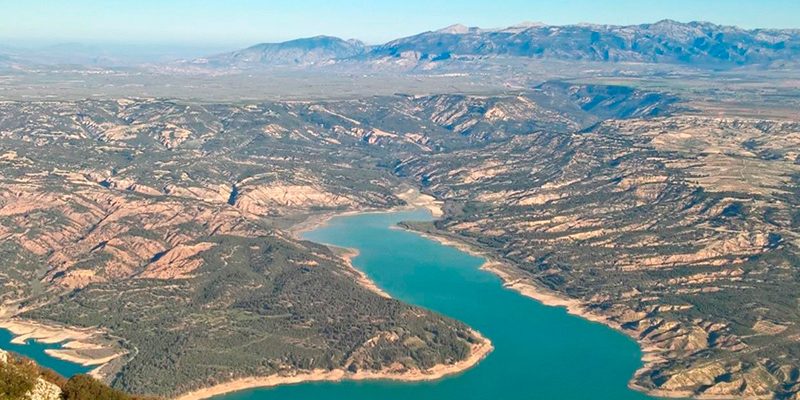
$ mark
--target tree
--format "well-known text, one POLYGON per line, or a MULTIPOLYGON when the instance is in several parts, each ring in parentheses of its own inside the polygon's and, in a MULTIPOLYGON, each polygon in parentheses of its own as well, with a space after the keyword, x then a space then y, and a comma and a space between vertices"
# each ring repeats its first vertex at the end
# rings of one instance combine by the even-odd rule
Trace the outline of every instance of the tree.
POLYGON ((110 388, 101 382, 87 375, 75 375, 67 381, 62 390, 62 400, 128 400, 131 398, 119 391, 110 388))

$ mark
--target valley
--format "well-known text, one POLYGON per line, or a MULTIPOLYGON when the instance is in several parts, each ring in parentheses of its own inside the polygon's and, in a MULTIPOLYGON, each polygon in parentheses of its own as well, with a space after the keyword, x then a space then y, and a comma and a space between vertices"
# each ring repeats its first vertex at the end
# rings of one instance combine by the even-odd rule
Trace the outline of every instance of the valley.
POLYGON ((48 66, 20 62, 4 70, 0 122, 0 325, 18 337, 63 344, 46 354, 91 367, 91 374, 114 388, 137 395, 201 398, 208 388, 317 380, 366 379, 428 380, 460 372, 491 356, 492 338, 448 312, 416 302, 392 298, 350 262, 356 256, 308 240, 297 233, 332 215, 442 207, 436 220, 401 222, 402 227, 480 255, 507 288, 620 331, 640 344, 643 366, 630 377, 629 387, 658 397, 799 399, 800 373, 797 282, 800 251, 800 140, 795 31, 747 31, 713 25, 663 22, 634 27, 569 27, 519 26, 496 31, 456 26, 374 46, 325 37, 263 45, 206 58, 125 69, 48 66), (542 52, 524 43, 548 43, 542 52))

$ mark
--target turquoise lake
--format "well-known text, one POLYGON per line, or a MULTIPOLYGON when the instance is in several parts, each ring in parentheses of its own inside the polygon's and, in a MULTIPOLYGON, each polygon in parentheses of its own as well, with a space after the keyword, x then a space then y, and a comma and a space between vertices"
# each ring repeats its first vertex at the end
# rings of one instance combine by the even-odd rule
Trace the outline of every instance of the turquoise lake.
POLYGON ((305 234, 303 238, 316 242, 357 249, 361 253, 352 262, 383 289, 397 299, 433 310, 463 321, 492 340, 495 350, 477 366, 463 373, 434 382, 404 383, 377 381, 302 384, 266 389, 255 389, 219 396, 214 400, 367 400, 520 399, 569 400, 586 399, 631 400, 652 398, 627 388, 627 381, 641 365, 639 348, 633 340, 610 328, 569 315, 563 308, 548 307, 503 287, 500 278, 479 269, 484 260, 407 231, 393 228, 398 222, 432 220, 427 210, 403 212, 366 214, 335 218, 327 225, 305 234))
POLYGON ((86 373, 90 371, 92 367, 85 367, 81 365, 57 359, 50 356, 45 353, 45 349, 57 349, 62 346, 59 344, 47 344, 28 339, 25 344, 17 344, 11 342, 14 337, 12 333, 5 329, 0 329, 0 349, 20 354, 33 360, 43 366, 55 371, 61 375, 67 377, 82 373, 86 373))
MULTIPOLYGON (((364 214, 335 218, 328 224, 304 235, 305 240, 357 249, 361 253, 352 262, 383 289, 397 299, 433 310, 463 321, 492 340, 495 350, 477 366, 463 373, 432 382, 410 383, 379 381, 309 383, 243 391, 215 397, 214 400, 427 400, 465 399, 618 400, 643 400, 652 398, 628 388, 626 384, 640 364, 640 350, 633 340, 607 327, 570 315, 562 308, 548 307, 503 287, 500 278, 479 269, 484 260, 395 227, 398 222, 432 220, 427 210, 402 212, 364 214)), ((88 368, 55 359, 44 354, 45 349, 59 347, 31 341, 25 345, 10 344, 11 334, 0 329, 0 347, 25 355, 66 376, 87 372, 88 368)))

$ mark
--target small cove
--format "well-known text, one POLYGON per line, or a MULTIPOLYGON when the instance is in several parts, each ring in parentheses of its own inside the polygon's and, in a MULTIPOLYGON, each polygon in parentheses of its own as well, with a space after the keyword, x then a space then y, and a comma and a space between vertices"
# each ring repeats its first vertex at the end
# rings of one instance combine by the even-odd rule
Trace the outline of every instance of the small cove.
POLYGON ((56 372, 65 377, 70 377, 77 374, 87 373, 93 368, 52 357, 44 352, 49 349, 58 349, 63 346, 58 343, 43 343, 32 339, 26 340, 24 344, 19 344, 11 342, 15 336, 8 330, 0 328, 0 349, 22 355, 35 361, 40 365, 56 372))

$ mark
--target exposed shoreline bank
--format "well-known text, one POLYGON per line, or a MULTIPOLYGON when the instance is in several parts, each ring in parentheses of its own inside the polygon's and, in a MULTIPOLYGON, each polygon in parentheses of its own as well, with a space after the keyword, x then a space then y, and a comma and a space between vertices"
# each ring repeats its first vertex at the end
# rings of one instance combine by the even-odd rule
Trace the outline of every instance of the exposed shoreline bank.
POLYGON ((397 195, 397 197, 405 201, 405 205, 397 206, 386 209, 376 208, 368 208, 360 210, 352 210, 339 212, 335 211, 309 215, 305 220, 293 225, 285 230, 296 239, 302 240, 302 234, 306 232, 312 231, 327 224, 332 219, 338 217, 344 217, 363 214, 386 213, 415 210, 421 208, 427 209, 435 219, 443 216, 442 202, 429 195, 422 193, 415 189, 409 189, 397 195))
POLYGON ((10 343, 24 345, 29 339, 46 344, 62 344, 60 349, 45 349, 44 353, 54 358, 87 367, 95 367, 88 374, 98 379, 103 379, 102 369, 110 362, 122 356, 127 353, 96 343, 93 339, 98 335, 102 335, 102 332, 86 329, 49 326, 41 323, 14 318, 0 319, 0 328, 7 330, 14 336, 10 343))
POLYGON ((500 277, 504 287, 511 289, 546 306, 565 308, 568 314, 576 316, 592 322, 603 324, 631 338, 639 347, 642 354, 640 358, 642 366, 636 370, 628 383, 628 387, 632 389, 654 397, 669 398, 692 398, 712 400, 725 399, 729 397, 704 397, 681 391, 670 391, 646 388, 635 383, 635 378, 652 371, 652 366, 663 360, 661 355, 662 350, 641 341, 630 332, 625 330, 619 323, 611 320, 605 315, 589 310, 586 304, 580 301, 541 287, 535 284, 513 276, 506 268, 512 268, 506 263, 494 259, 489 255, 470 244, 449 237, 409 229, 409 231, 438 242, 444 245, 456 248, 473 256, 482 258, 486 261, 479 268, 500 277))
MULTIPOLYGON (((359 255, 358 249, 348 248, 342 248, 338 247, 335 249, 339 249, 339 257, 345 260, 346 263, 351 271, 357 275, 356 280, 360 285, 381 296, 387 298, 392 298, 389 294, 383 290, 371 279, 362 271, 354 266, 352 260, 359 255)), ((326 245, 329 247, 334 247, 330 245, 326 245)))
MULTIPOLYGON (((229 393, 250 389, 271 387, 283 385, 325 381, 329 382, 375 380, 387 380, 407 382, 432 381, 463 372, 473 367, 490 354, 493 349, 492 342, 477 331, 471 329, 470 333, 478 340, 470 347, 470 355, 466 359, 450 364, 439 364, 427 370, 391 371, 361 371, 353 373, 342 369, 305 371, 287 375, 275 375, 260 377, 250 377, 237 379, 180 395, 174 400, 200 400, 229 393)), ((397 195, 408 204, 387 209, 371 209, 323 213, 310 216, 305 220, 289 228, 288 231, 294 238, 302 240, 302 234, 319 228, 327 224, 332 218, 374 213, 388 213, 426 208, 436 219, 442 215, 441 203, 431 196, 423 194, 414 188, 397 195)), ((359 284, 381 296, 391 298, 389 294, 384 291, 362 271, 353 265, 351 260, 360 254, 357 249, 340 247, 326 244, 330 248, 334 249, 339 257, 343 259, 351 271, 355 273, 359 284)))
MULTIPOLYGON (((370 209, 339 212, 331 212, 312 215, 301 222, 292 226, 287 230, 294 239, 303 240, 303 233, 315 230, 326 225, 332 218, 374 213, 388 213, 413 210, 423 208, 429 210, 435 219, 443 215, 441 202, 429 195, 423 194, 414 188, 396 195, 407 203, 405 205, 384 209, 370 209)), ((352 260, 359 255, 358 249, 348 248, 326 244, 327 247, 334 249, 339 257, 343 259, 349 268, 356 276, 357 283, 383 297, 392 298, 389 294, 384 291, 370 278, 362 271, 353 265, 352 260)))
POLYGON ((315 370, 297 373, 292 375, 277 375, 243 378, 197 390, 178 396, 174 400, 200 400, 229 393, 250 389, 274 387, 279 385, 296 384, 310 382, 330 382, 376 380, 387 380, 409 382, 431 381, 460 373, 474 366, 490 354, 493 349, 492 342, 473 329, 471 332, 479 341, 471 346, 470 357, 452 364, 440 364, 426 370, 413 370, 401 372, 387 371, 367 371, 352 373, 342 369, 330 370, 315 370))
MULTIPOLYGON (((627 384, 629 388, 655 397, 668 398, 705 398, 681 391, 668 391, 643 387, 635 383, 635 378, 652 371, 654 365, 663 361, 662 350, 641 341, 630 332, 625 330, 620 324, 611 320, 605 315, 589 310, 586 304, 580 301, 541 287, 535 284, 513 276, 513 269, 506 263, 495 259, 475 246, 448 236, 442 236, 431 233, 409 229, 409 231, 485 260, 480 268, 499 277, 505 287, 513 290, 546 306, 565 308, 568 313, 592 322, 603 324, 627 336, 637 343, 642 353, 640 360, 643 364, 633 375, 627 384)), ((386 213, 420 208, 424 207, 431 211, 434 218, 439 218, 443 215, 442 202, 428 195, 422 194, 414 188, 404 193, 407 205, 388 209, 369 210, 322 214, 312 217, 293 227, 290 231, 298 239, 303 233, 325 225, 333 218, 368 213, 386 213)), ((344 256, 348 263, 358 253, 352 249, 343 249, 348 252, 344 256)), ((362 271, 360 275, 364 276, 371 285, 377 287, 362 271)))

